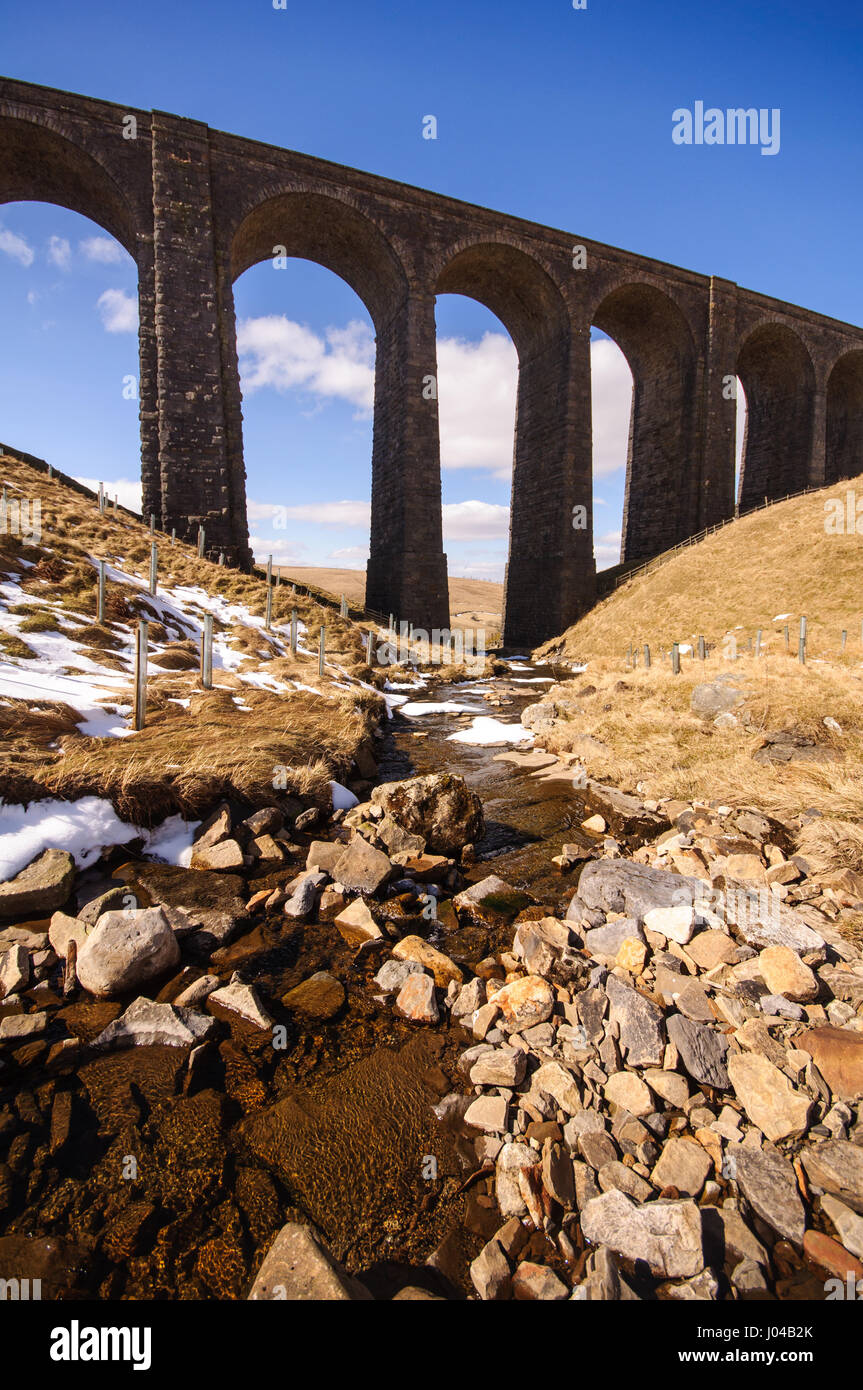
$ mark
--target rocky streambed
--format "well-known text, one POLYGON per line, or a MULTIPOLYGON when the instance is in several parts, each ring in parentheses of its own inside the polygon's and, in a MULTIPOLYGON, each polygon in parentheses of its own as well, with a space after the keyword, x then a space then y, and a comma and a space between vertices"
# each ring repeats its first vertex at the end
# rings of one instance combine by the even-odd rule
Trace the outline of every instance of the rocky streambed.
POLYGON ((749 807, 649 802, 573 775, 571 763, 531 747, 517 718, 550 677, 517 664, 490 682, 410 689, 376 747, 378 784, 357 780, 361 804, 327 814, 274 795, 273 807, 218 806, 200 828, 189 868, 156 863, 117 848, 80 873, 59 844, 0 890, 0 1277, 42 1278, 46 1296, 70 1298, 409 1298, 632 1299, 825 1298, 827 1280, 863 1279, 863 958, 844 927, 863 905, 863 879, 852 870, 820 877, 793 849, 793 831, 749 807))

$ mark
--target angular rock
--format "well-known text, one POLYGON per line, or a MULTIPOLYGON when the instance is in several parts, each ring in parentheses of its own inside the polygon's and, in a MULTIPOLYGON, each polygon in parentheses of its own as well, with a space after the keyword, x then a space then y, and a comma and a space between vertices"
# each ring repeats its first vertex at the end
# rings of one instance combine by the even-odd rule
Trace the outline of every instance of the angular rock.
POLYGON ((242 868, 245 862, 242 850, 235 840, 227 838, 214 845, 202 848, 194 847, 189 868, 208 871, 229 872, 242 868))
POLYGON ((679 1014, 673 1014, 666 1021, 669 1039, 677 1049, 685 1069, 694 1080, 721 1090, 727 1090, 730 1084, 726 1062, 728 1047, 728 1039, 714 1029, 690 1020, 679 1014))
POLYGON ((460 917, 480 926, 511 922, 531 902, 528 896, 495 875, 490 875, 459 893, 453 898, 453 905, 460 917))
POLYGON ((426 969, 432 972, 436 985, 445 989, 451 981, 461 985, 463 978, 462 971, 449 957, 418 936, 408 935, 397 943, 393 949, 393 957, 402 960, 413 960, 418 962, 426 969))
POLYGON ((486 1001, 486 982, 481 977, 477 976, 462 987, 452 1003, 450 1011, 452 1019, 470 1018, 486 1001))
POLYGON ((802 1244, 806 1221, 804 1208, 800 1197, 794 1172, 789 1162, 773 1149, 757 1150, 740 1145, 734 1152, 734 1176, 742 1193, 756 1214, 783 1237, 798 1246, 802 1244))
POLYGON ((642 1178, 630 1167, 617 1160, 613 1160, 600 1168, 596 1174, 601 1191, 620 1190, 640 1204, 653 1196, 651 1185, 642 1178))
POLYGON ((806 1231, 803 1244, 803 1255, 844 1282, 851 1277, 855 1286, 859 1281, 863 1284, 863 1264, 850 1253, 843 1245, 824 1233, 811 1229, 806 1231))
POLYGON ((551 1018, 554 1009, 555 997, 553 989, 543 978, 535 976, 526 976, 515 980, 506 985, 493 996, 492 1002, 502 1010, 504 1027, 511 1033, 520 1033, 551 1018))
POLYGON ((611 974, 606 981, 606 991, 609 1001, 609 1018, 620 1026, 620 1044, 625 1054, 628 1065, 634 1067, 662 1066, 665 1048, 664 1017, 662 1010, 636 990, 625 985, 611 974))
POLYGON ((0 883, 0 918, 23 917, 42 918, 65 904, 71 892, 74 880, 75 867, 72 855, 60 849, 48 848, 40 854, 12 878, 0 883))
POLYGON ((858 1258, 863 1259, 863 1218, 833 1196, 825 1193, 821 1200, 821 1208, 833 1225, 843 1246, 858 1258))
POLYGON ((670 1202, 658 1200, 639 1206, 620 1190, 612 1190, 587 1203, 581 1214, 582 1231, 588 1241, 609 1246, 625 1258, 633 1261, 644 1260, 655 1275, 665 1278, 689 1278, 699 1274, 704 1267, 701 1218, 698 1206, 691 1200, 670 1202))
POLYGON ((48 1015, 44 1012, 10 1015, 0 1018, 0 1041, 15 1041, 37 1036, 44 1032, 47 1027, 48 1015))
POLYGON ((579 1091, 573 1075, 557 1062, 551 1061, 541 1066, 531 1077, 531 1090, 543 1092, 552 1097, 558 1107, 571 1116, 581 1110, 581 1101, 579 1091))
POLYGON ((512 953, 523 961, 528 973, 548 977, 563 952, 569 948, 570 936, 568 927, 553 917, 547 917, 537 921, 523 922, 517 928, 513 940, 512 953))
POLYGON ((662 907, 651 909, 645 914, 644 923, 646 928, 682 945, 688 944, 694 933, 697 920, 696 912, 692 904, 682 903, 672 907, 662 907))
POLYGON ((688 944, 686 948, 688 957, 702 970, 708 971, 723 963, 733 963, 737 958, 738 946, 728 934, 718 929, 707 929, 697 934, 688 944))
POLYGON ((30 959, 29 952, 20 944, 14 944, 0 954, 0 997, 5 997, 27 987, 30 974, 30 959))
POLYGON ((794 1088, 790 1080, 765 1057, 755 1053, 735 1053, 728 1057, 727 1069, 732 1086, 749 1119, 773 1142, 802 1135, 808 1127, 813 1102, 794 1088))
POLYGON ((466 1124, 490 1133, 506 1133, 507 1127, 509 1105, 504 1096, 482 1096, 473 1101, 465 1112, 464 1120, 466 1124))
POLYGON ((397 994, 411 974, 424 973, 424 967, 419 961, 390 959, 386 961, 374 977, 374 981, 385 994, 397 994))
POLYGON ((818 1069, 835 1097, 844 1100, 854 1100, 863 1095, 863 1034, 847 1028, 821 1027, 800 1033, 794 1040, 794 1046, 811 1055, 818 1069))
POLYGON ((194 1045, 209 1036, 215 1029, 215 1020, 190 1009, 166 1003, 159 1003, 140 996, 129 1005, 123 1014, 112 1022, 97 1036, 92 1045, 98 1049, 116 1049, 134 1046, 167 1046, 182 1047, 194 1045))
POLYGON ((536 1166, 541 1160, 534 1149, 523 1143, 515 1142, 505 1144, 498 1155, 496 1163, 496 1195, 498 1206, 504 1218, 519 1217, 525 1213, 525 1203, 519 1186, 518 1175, 521 1169, 536 1166))
POLYGON ((470 1069, 470 1080, 475 1085, 514 1087, 521 1083, 525 1076, 527 1056, 524 1052, 515 1048, 497 1048, 483 1054, 476 1061, 470 1069))
POLYGON ((175 1008, 190 1008, 202 1002, 215 990, 220 986, 220 978, 215 975, 205 974, 194 981, 178 994, 172 1002, 175 1008))
POLYGON ((409 975, 399 990, 395 1003, 396 1011, 412 1021, 426 1023, 436 1023, 440 1016, 435 993, 435 982, 431 976, 423 973, 409 975))
POLYGON ((542 1163, 542 1181, 546 1191, 550 1197, 566 1210, 572 1210, 575 1206, 575 1191, 572 1158, 561 1143, 547 1140, 543 1146, 542 1163))
POLYGON ((646 912, 654 908, 693 904, 705 898, 706 886, 703 880, 673 873, 629 860, 602 859, 587 864, 580 877, 578 887, 579 895, 587 907, 625 913, 642 921, 646 912))
POLYGON ((589 930, 584 934, 584 945, 593 958, 615 959, 625 941, 633 939, 643 943, 644 935, 636 918, 621 918, 608 923, 600 927, 589 930))
POLYGON ((103 914, 87 937, 77 957, 77 976, 82 987, 98 997, 107 998, 125 994, 158 977, 179 964, 180 952, 176 937, 163 911, 158 907, 134 910, 113 910, 103 914))
POLYGON ((812 1184, 837 1197, 859 1214, 863 1214, 863 1146, 842 1139, 828 1139, 804 1148, 800 1156, 808 1178, 812 1184))
POLYGON ((227 985, 209 994, 208 1002, 216 1004, 227 1010, 237 1013, 247 1021, 262 1029, 270 1029, 273 1025, 273 1020, 264 1009, 254 988, 241 981, 235 974, 227 985))
POLYGON ((306 860, 306 868, 309 872, 322 871, 331 877, 337 877, 335 870, 336 864, 344 852, 345 846, 340 842, 313 840, 310 844, 306 860))
POLYGON ((392 865, 388 857, 360 836, 355 836, 336 861, 332 876, 347 889, 351 891, 372 895, 387 882, 393 873, 392 865))
POLYGON ((512 1278, 512 1292, 515 1299, 521 1301, 561 1301, 570 1298, 570 1290, 556 1274, 549 1268, 530 1261, 522 1261, 517 1267, 512 1278))
POLYGON ((711 1158, 696 1140, 685 1138, 671 1138, 665 1144, 661 1155, 651 1174, 651 1181, 656 1188, 676 1187, 682 1196, 698 1198, 713 1167, 711 1158))
POLYGON ((778 945, 784 946, 800 955, 823 949, 825 939, 805 923, 800 915, 774 895, 770 889, 756 891, 748 890, 745 885, 730 878, 725 878, 723 887, 725 919, 736 928, 747 944, 760 948, 778 945))
POLYGON ((266 1254, 248 1297, 253 1300, 320 1301, 351 1301, 370 1300, 371 1296, 362 1284, 344 1271, 328 1252, 319 1238, 309 1227, 291 1222, 282 1227, 266 1254))
POLYGON ((486 1301, 509 1299, 511 1292, 511 1272, 509 1262, 497 1240, 493 1239, 484 1246, 480 1254, 470 1265, 471 1280, 481 1300, 486 1301))
POLYGON ((317 899, 328 878, 327 874, 322 871, 311 871, 303 875, 300 881, 295 887, 290 898, 284 905, 283 911, 286 916, 299 920, 304 920, 311 915, 314 910, 317 899))
POLYGON ((635 1117, 641 1117, 650 1114, 654 1108, 651 1092, 642 1080, 632 1072, 620 1071, 610 1077, 604 1088, 604 1093, 607 1101, 626 1110, 635 1117))
POLYGON ((783 946, 772 946, 760 951, 759 966, 764 980, 771 994, 783 996, 792 1001, 803 1004, 816 1001, 819 993, 819 983, 813 971, 800 959, 798 954, 783 946))
POLYGON ((343 938, 351 945, 363 945, 366 941, 382 939, 383 934, 367 905, 361 898, 358 898, 335 917, 335 924, 343 938))

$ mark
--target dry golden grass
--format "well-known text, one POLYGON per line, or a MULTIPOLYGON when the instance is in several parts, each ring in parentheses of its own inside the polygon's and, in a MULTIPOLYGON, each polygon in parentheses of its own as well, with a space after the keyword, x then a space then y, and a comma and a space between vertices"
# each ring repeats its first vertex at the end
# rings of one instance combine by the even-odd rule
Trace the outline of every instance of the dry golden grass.
POLYGON ((796 653, 797 625, 804 614, 808 621, 808 656, 839 659, 841 630, 848 631, 847 662, 861 661, 861 593, 863 589, 863 545, 859 536, 825 533, 825 504, 854 490, 863 499, 863 476, 780 504, 744 517, 675 557, 651 573, 633 579, 603 601, 563 635, 539 648, 539 654, 554 652, 572 659, 623 655, 631 643, 649 643, 654 651, 702 635, 715 646, 732 630, 740 645, 762 628, 768 651, 784 651, 783 622, 773 622, 777 615, 788 613, 792 648, 796 653))
MULTIPOLYGON (((3 481, 41 503, 42 540, 38 547, 10 535, 0 535, 0 567, 19 578, 22 601, 15 605, 24 632, 56 630, 59 611, 76 625, 63 630, 102 666, 129 673, 117 653, 122 644, 112 623, 130 626, 146 617, 151 641, 171 644, 152 664, 171 669, 149 676, 147 727, 130 738, 89 738, 79 731, 80 714, 58 701, 31 706, 19 700, 0 701, 0 798, 20 801, 51 794, 69 798, 89 794, 109 796, 121 816, 149 826, 171 813, 202 814, 220 797, 234 794, 260 805, 291 793, 324 803, 329 778, 347 778, 360 743, 367 738, 382 706, 379 696, 358 686, 334 690, 332 669, 320 680, 316 652, 319 629, 326 627, 326 664, 379 685, 384 675, 366 668, 360 628, 281 583, 273 592, 273 625, 289 623, 293 608, 308 630, 305 640, 315 655, 280 656, 258 629, 233 619, 213 626, 256 666, 279 681, 298 680, 321 694, 300 690, 277 694, 243 683, 234 672, 214 671, 215 689, 206 693, 199 688, 197 644, 153 606, 146 594, 109 580, 106 591, 106 624, 96 624, 97 574, 88 557, 101 558, 144 580, 149 576, 150 529, 124 512, 99 514, 97 504, 28 465, 4 456, 0 461, 3 481), (170 701, 190 699, 188 709, 170 701)), ((158 534, 160 587, 191 586, 246 606, 253 616, 265 617, 266 582, 199 558, 194 547, 158 534)), ((20 637, 0 632, 0 657, 11 662, 33 660, 37 655, 20 637)), ((116 693, 118 703, 132 704, 131 683, 116 693)))
POLYGON ((860 676, 839 666, 801 667, 793 658, 776 657, 744 657, 731 664, 713 656, 704 662, 684 658, 680 675, 672 675, 669 663, 627 671, 619 660, 593 659, 586 673, 541 697, 553 700, 557 693, 574 705, 569 717, 538 741, 553 751, 575 753, 591 776, 630 788, 641 782, 648 797, 705 798, 752 806, 785 820, 810 807, 837 821, 863 821, 863 683, 860 676), (740 677, 747 700, 737 712, 749 721, 731 729, 718 729, 692 712, 690 702, 694 685, 726 672, 740 677), (836 753, 837 761, 823 764, 802 762, 761 764, 752 757, 763 744, 766 731, 791 730, 836 753), (823 717, 830 715, 841 725, 841 736, 823 725, 823 717), (596 693, 578 695, 593 686, 596 693))

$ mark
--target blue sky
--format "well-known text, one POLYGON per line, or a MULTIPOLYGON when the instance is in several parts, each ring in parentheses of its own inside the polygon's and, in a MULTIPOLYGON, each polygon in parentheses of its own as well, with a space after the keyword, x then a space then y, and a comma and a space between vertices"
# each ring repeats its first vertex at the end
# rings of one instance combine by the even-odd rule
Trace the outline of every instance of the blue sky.
MULTIPOLYGON (((218 0, 122 6, 100 0, 24 7, 0 0, 4 74, 137 106, 175 111, 221 128, 420 185, 737 282, 854 323, 863 323, 863 290, 858 264, 863 195, 860 178, 863 10, 855 3, 662 3, 592 0, 579 12, 566 0, 348 4, 218 0), (708 105, 781 108, 781 152, 764 158, 756 147, 680 147, 671 142, 672 112, 700 100, 708 105), (438 140, 422 139, 422 118, 437 116, 438 140)), ((268 263, 249 270, 235 286, 244 386, 246 464, 255 550, 306 564, 363 565, 368 533, 373 345, 367 311, 346 285, 321 268, 298 260, 278 275, 268 263), (288 507, 287 525, 273 529, 275 508, 288 507)), ((137 404, 123 395, 124 376, 136 374, 135 267, 100 228, 61 208, 14 203, 0 208, 0 438, 43 456, 78 476, 134 484, 138 466, 137 404)), ((451 572, 498 578, 505 558, 515 372, 513 349, 501 325, 483 307, 454 295, 438 300, 439 372, 446 540, 451 572)), ((594 382, 597 558, 602 566, 617 558, 630 375, 615 346, 602 340, 595 345, 594 382)))

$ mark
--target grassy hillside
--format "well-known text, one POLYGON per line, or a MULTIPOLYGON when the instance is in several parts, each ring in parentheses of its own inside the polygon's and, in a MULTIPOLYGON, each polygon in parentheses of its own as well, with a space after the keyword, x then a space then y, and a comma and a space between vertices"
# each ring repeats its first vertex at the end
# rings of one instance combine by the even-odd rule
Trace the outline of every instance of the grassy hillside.
POLYGON ((271 631, 265 631, 266 582, 198 558, 194 547, 156 534, 130 513, 99 512, 96 501, 28 463, 0 456, 0 480, 11 503, 40 502, 41 537, 13 534, 14 524, 0 529, 0 800, 23 801, 48 795, 70 798, 92 793, 110 797, 118 813, 146 826, 173 812, 195 813, 232 792, 254 800, 271 800, 276 767, 285 768, 282 790, 325 800, 329 779, 349 777, 356 752, 367 737, 382 700, 368 684, 360 628, 306 598, 292 595, 286 583, 274 590, 271 631), (131 729, 133 638, 139 618, 150 621, 147 726, 137 733, 131 729), (203 690, 198 669, 204 615, 212 614, 214 630, 213 689, 203 690), (109 564, 104 622, 97 622, 97 560, 109 564), (159 546, 157 595, 148 594, 151 540, 159 546), (290 651, 290 612, 298 608, 299 640, 296 655, 290 651), (326 627, 325 672, 318 675, 318 635, 326 627))
MULTIPOLYGON (((449 576, 450 616, 454 627, 485 627, 490 630, 499 631, 502 611, 503 586, 493 582, 449 576)), ((281 570, 283 578, 316 587, 336 596, 344 594, 350 604, 363 605, 365 597, 365 571, 322 567, 285 566, 281 570)))
POLYGON ((539 650, 575 659, 623 654, 631 643, 667 648, 675 641, 687 643, 700 634, 714 645, 733 635, 741 646, 761 628, 769 651, 784 650, 783 627, 787 622, 794 651, 800 616, 807 616, 810 656, 839 657, 842 629, 848 630, 848 660, 861 661, 861 622, 863 618, 863 534, 829 534, 824 526, 834 500, 843 503, 849 490, 863 503, 863 477, 793 499, 746 516, 679 554, 654 571, 623 585, 564 634, 539 650))

